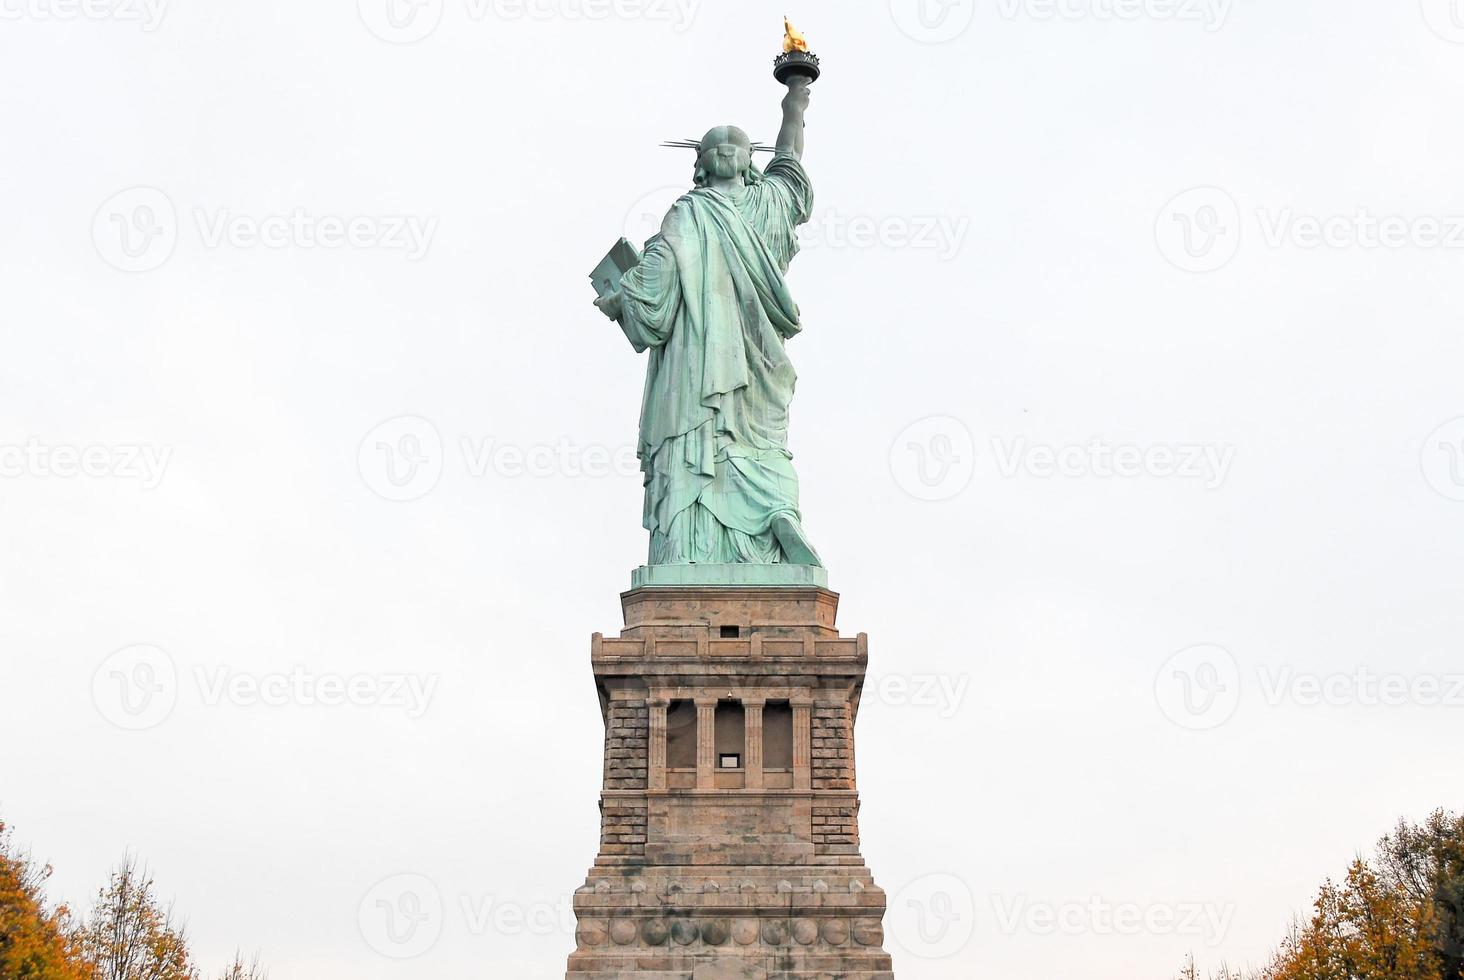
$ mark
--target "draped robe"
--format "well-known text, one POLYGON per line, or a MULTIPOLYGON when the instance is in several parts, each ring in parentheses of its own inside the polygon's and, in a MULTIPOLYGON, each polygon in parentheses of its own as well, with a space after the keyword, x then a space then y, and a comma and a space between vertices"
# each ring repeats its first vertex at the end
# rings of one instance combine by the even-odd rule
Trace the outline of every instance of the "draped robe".
POLYGON ((780 514, 799 522, 798 483, 787 447, 788 414, 797 379, 783 342, 800 331, 799 313, 783 277, 798 247, 794 229, 811 215, 813 189, 797 158, 779 153, 761 175, 754 170, 740 195, 700 187, 681 197, 669 211, 658 234, 647 242, 641 263, 623 278, 621 326, 636 351, 650 351, 640 422, 639 456, 645 484, 644 525, 651 532, 650 564, 774 562, 787 560, 770 526, 780 514))

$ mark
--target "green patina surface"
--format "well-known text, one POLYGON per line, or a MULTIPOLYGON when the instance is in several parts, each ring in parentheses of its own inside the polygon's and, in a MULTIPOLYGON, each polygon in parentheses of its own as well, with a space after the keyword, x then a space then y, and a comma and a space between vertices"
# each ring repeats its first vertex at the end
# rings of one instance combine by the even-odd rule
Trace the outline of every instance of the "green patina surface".
POLYGON ((817 565, 729 563, 725 564, 708 564, 650 565, 637 568, 632 574, 632 588, 663 586, 695 586, 708 585, 829 587, 827 570, 817 565))
POLYGON ((716 126, 697 142, 692 189, 675 203, 633 267, 596 305, 619 324, 633 348, 649 357, 640 421, 639 455, 645 478, 644 525, 650 533, 648 565, 636 572, 636 584, 826 585, 821 559, 803 532, 798 480, 787 445, 789 412, 797 377, 784 346, 803 326, 784 276, 798 249, 796 227, 809 219, 813 203, 812 185, 801 163, 808 78, 789 79, 777 144, 765 171, 752 164, 753 144, 742 129, 716 126))

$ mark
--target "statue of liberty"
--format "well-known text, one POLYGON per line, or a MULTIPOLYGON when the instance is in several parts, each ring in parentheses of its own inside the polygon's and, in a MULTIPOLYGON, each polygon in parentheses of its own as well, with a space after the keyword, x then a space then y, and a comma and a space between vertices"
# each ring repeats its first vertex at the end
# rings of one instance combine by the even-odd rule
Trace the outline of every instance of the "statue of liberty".
MULTIPOLYGON (((701 140, 678 143, 696 149, 693 188, 675 202, 641 256, 595 304, 607 316, 617 321, 636 352, 650 351, 637 447, 645 485, 644 525, 650 533, 649 564, 822 564, 802 530, 798 481, 787 446, 789 410, 797 378, 784 343, 801 330, 799 314, 784 277, 798 246, 795 229, 811 217, 812 187, 802 164, 805 111, 809 102, 809 74, 779 74, 789 89, 782 101, 782 125, 765 170, 753 165, 753 151, 767 150, 734 125, 713 127, 701 140)), ((790 27, 785 52, 807 52, 790 27)))

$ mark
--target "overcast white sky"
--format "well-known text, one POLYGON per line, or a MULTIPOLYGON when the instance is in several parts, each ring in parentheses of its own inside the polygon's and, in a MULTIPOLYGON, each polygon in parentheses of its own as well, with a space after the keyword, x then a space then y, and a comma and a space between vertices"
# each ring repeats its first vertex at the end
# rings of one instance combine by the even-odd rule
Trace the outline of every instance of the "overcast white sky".
POLYGON ((147 860, 210 964, 257 946, 279 980, 562 976, 573 928, 562 910, 596 854, 601 725, 588 668, 589 633, 619 629, 618 596, 645 550, 632 446, 645 363, 591 306, 586 273, 621 233, 640 239, 690 176, 690 154, 656 146, 728 122, 771 141, 781 92, 769 73, 786 7, 824 61, 807 128, 818 215, 789 279, 804 313, 793 435, 808 530, 828 563, 845 633, 871 633, 872 677, 858 728, 865 856, 891 897, 890 942, 900 978, 1169 977, 1192 949, 1202 964, 1259 962, 1327 877, 1403 816, 1459 805, 1464 609, 1464 183, 1464 3, 1459 0, 980 0, 823 5, 656 0, 433 0, 389 14, 385 2, 0 0, 1 235, 0 240, 1 815, 57 869, 52 894, 82 904, 126 848, 147 860), (397 959, 374 902, 426 896, 420 957, 397 959))

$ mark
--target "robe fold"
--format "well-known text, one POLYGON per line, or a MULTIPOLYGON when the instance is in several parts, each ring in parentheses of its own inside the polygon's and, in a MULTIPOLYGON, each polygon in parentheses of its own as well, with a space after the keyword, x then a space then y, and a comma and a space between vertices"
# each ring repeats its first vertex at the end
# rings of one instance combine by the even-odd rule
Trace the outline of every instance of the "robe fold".
POLYGON ((802 328, 783 274, 798 249, 795 229, 811 215, 813 189, 798 159, 780 154, 736 196, 701 187, 681 197, 669 211, 658 234, 647 242, 641 263, 623 278, 621 327, 636 351, 650 351, 640 422, 639 456, 645 484, 644 526, 651 532, 650 564, 772 562, 787 560, 770 528, 774 519, 782 514, 800 522, 797 479, 786 447, 789 409, 797 377, 783 343, 802 328))

